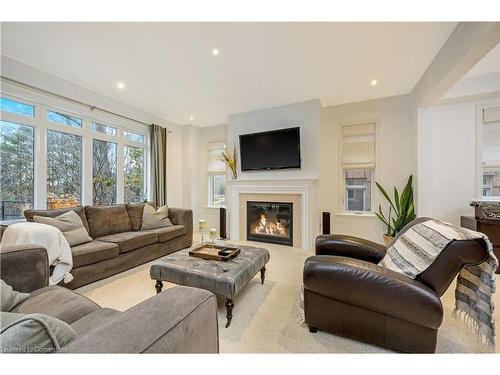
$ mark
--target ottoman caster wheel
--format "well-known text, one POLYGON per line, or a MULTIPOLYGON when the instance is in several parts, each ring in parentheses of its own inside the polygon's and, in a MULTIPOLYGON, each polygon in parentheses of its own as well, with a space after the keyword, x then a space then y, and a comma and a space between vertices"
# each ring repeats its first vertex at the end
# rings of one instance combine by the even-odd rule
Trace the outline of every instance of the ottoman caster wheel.
POLYGON ((318 329, 314 327, 309 326, 309 329, 310 333, 317 333, 318 329))

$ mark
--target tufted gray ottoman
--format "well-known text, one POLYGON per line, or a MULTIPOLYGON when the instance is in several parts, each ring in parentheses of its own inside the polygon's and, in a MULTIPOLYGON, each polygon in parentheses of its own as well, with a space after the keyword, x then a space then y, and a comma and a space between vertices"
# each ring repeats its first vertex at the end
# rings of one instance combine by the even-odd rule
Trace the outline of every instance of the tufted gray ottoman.
POLYGON ((160 259, 150 267, 150 278, 157 281, 155 286, 157 293, 161 292, 164 280, 175 284, 189 286, 208 290, 215 294, 226 298, 227 323, 226 328, 230 326, 234 304, 234 298, 251 279, 260 271, 262 285, 265 278, 266 265, 270 258, 268 250, 249 246, 239 246, 241 250, 240 254, 234 259, 224 262, 202 259, 189 256, 189 248, 174 253, 160 259))

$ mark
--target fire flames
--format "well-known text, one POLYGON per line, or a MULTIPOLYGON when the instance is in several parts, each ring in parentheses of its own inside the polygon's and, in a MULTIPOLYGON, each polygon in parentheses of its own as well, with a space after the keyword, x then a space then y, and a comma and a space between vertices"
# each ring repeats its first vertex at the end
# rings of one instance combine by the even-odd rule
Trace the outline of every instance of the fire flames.
POLYGON ((288 237, 288 230, 283 224, 278 221, 269 220, 266 214, 261 214, 259 218, 253 226, 253 233, 258 234, 262 234, 276 236, 288 237))

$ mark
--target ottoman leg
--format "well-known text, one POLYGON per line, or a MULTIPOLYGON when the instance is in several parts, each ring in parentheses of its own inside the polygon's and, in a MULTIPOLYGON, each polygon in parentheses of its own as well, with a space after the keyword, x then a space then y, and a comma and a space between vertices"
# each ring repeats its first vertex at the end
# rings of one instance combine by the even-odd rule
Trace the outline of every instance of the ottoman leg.
POLYGON ((230 326, 232 318, 232 313, 234 305, 234 303, 232 299, 226 299, 225 306, 227 311, 226 315, 227 319, 227 322, 225 326, 227 328, 230 326))
POLYGON ((163 283, 161 280, 157 280, 155 286, 155 287, 157 294, 161 292, 162 291, 163 283))
POLYGON ((260 270, 261 278, 261 285, 265 284, 264 283, 265 277, 266 268, 265 266, 260 270))

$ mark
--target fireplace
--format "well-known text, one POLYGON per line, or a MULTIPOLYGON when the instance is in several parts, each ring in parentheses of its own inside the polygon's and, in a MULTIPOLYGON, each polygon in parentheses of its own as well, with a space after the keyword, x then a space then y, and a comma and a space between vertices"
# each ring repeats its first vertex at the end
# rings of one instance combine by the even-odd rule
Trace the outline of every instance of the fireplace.
POLYGON ((267 202, 247 201, 247 240, 272 243, 293 246, 293 204, 281 202, 267 202))

